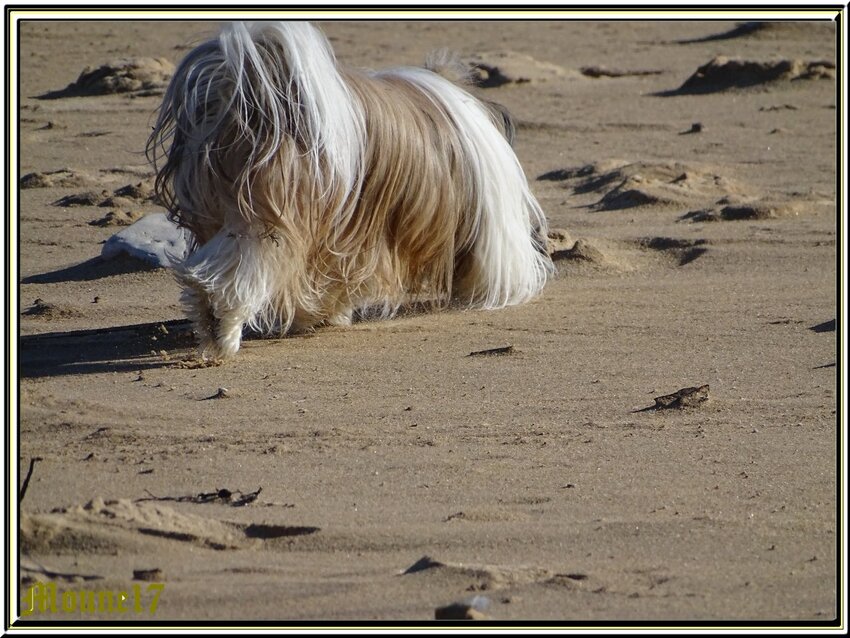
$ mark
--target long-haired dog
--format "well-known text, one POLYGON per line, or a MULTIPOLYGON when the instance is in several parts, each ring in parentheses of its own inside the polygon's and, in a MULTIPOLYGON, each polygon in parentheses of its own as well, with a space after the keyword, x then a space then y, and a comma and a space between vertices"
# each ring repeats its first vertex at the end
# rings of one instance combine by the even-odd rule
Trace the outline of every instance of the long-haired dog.
POLYGON ((167 90, 146 150, 157 169, 156 192, 175 222, 195 235, 192 251, 178 270, 184 301, 206 357, 220 358, 237 352, 245 326, 264 333, 304 330, 321 324, 348 325, 356 312, 390 316, 408 303, 494 308, 525 302, 540 291, 554 267, 545 249, 546 221, 511 147, 512 123, 505 109, 479 100, 432 67, 363 72, 340 67, 324 34, 308 23, 253 22, 228 24, 217 37, 198 46, 180 63, 167 90))

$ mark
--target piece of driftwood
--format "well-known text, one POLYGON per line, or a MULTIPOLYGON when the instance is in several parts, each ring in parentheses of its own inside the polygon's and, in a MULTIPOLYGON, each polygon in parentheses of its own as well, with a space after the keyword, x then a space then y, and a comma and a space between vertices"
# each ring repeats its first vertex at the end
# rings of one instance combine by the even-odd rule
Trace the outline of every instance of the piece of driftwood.
POLYGON ((655 404, 637 411, 637 412, 648 411, 653 411, 665 409, 679 409, 691 407, 695 407, 708 400, 709 396, 709 384, 699 386, 683 388, 671 394, 655 397, 655 404))
POLYGON ((492 348, 478 351, 471 352, 467 356, 471 357, 478 356, 484 356, 505 355, 513 353, 513 345, 508 345, 508 346, 492 348))
POLYGON ((201 493, 194 495, 176 496, 156 496, 146 490, 150 496, 138 499, 134 502, 151 501, 165 501, 188 502, 201 504, 210 503, 219 503, 228 504, 234 507, 239 507, 255 502, 262 490, 262 486, 255 491, 248 493, 244 493, 238 490, 232 491, 225 488, 213 492, 201 493))

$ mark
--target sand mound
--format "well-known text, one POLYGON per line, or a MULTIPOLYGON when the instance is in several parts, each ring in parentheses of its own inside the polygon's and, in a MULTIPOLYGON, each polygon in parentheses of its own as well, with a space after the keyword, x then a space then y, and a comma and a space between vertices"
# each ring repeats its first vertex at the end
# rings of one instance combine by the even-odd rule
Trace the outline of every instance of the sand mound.
POLYGON ((648 269, 679 267, 687 265, 707 253, 709 242, 704 239, 682 239, 667 237, 645 237, 634 240, 616 241, 596 238, 590 239, 578 239, 571 248, 558 250, 550 254, 561 276, 567 273, 574 275, 586 274, 590 272, 616 274, 648 269))
POLYGON ((555 585, 590 591, 599 589, 600 584, 596 579, 586 574, 577 572, 554 572, 546 568, 524 565, 512 566, 485 564, 471 564, 439 561, 428 556, 424 556, 402 572, 403 576, 428 574, 452 578, 463 582, 474 581, 466 589, 471 590, 492 590, 527 584, 538 584, 555 585))
POLYGON ((771 61, 754 61, 728 58, 724 56, 718 56, 702 66, 676 90, 661 93, 665 96, 674 95, 703 94, 738 89, 751 88, 782 81, 791 81, 811 79, 835 79, 835 63, 828 61, 805 61, 794 59, 782 59, 771 61))
POLYGON ((80 311, 69 306, 49 303, 39 298, 34 301, 33 306, 22 312, 22 315, 41 319, 50 320, 81 316, 80 311))
POLYGON ((61 553, 74 550, 80 546, 89 546, 95 552, 99 547, 111 549, 123 546, 129 541, 143 542, 142 538, 131 539, 137 534, 169 538, 215 549, 235 548, 239 546, 239 536, 237 528, 215 520, 179 513, 169 508, 149 503, 136 504, 128 500, 108 501, 96 498, 84 506, 77 506, 52 512, 48 514, 34 514, 27 517, 27 525, 21 524, 21 545, 24 553, 61 553))
POLYGON ((673 264, 674 259, 659 259, 647 252, 642 246, 638 246, 633 242, 616 241, 594 237, 594 238, 578 238, 570 247, 556 250, 550 254, 556 266, 558 276, 581 276, 591 274, 613 274, 633 272, 647 267, 651 268, 657 265, 668 266, 673 264))
POLYGON ((582 77, 579 73, 564 68, 554 64, 537 60, 527 55, 509 51, 487 52, 472 55, 468 61, 472 71, 473 81, 479 86, 485 88, 493 88, 508 84, 536 83, 560 79, 582 77))
POLYGON ((674 162, 642 162, 624 163, 617 161, 606 161, 571 169, 562 169, 541 175, 538 180, 562 181, 577 194, 599 193, 602 198, 590 207, 596 210, 607 211, 653 206, 672 207, 692 206, 695 201, 713 202, 719 198, 744 193, 746 188, 735 181, 717 174, 709 168, 674 162))
POLYGON ((129 226, 140 220, 145 215, 144 211, 139 210, 139 206, 149 202, 155 201, 156 197, 151 182, 142 181, 135 184, 129 184, 115 190, 114 194, 109 197, 105 190, 102 196, 97 198, 96 206, 114 209, 103 217, 89 222, 91 225, 104 227, 111 226, 129 226))
POLYGON ((21 518, 21 546, 24 553, 61 553, 77 551, 83 546, 95 551, 99 548, 111 551, 118 547, 145 542, 145 537, 158 537, 219 550, 257 547, 258 542, 270 539, 305 535, 320 531, 315 527, 233 523, 181 512, 154 502, 135 502, 127 499, 111 500, 96 498, 85 505, 58 509, 46 514, 30 514, 21 518))
POLYGON ((119 188, 114 191, 114 196, 130 199, 138 202, 143 201, 152 200, 155 196, 152 180, 147 180, 133 184, 129 184, 119 188))
MULTIPOLYGON (((561 181, 576 194, 598 194, 601 198, 589 206, 594 211, 632 210, 646 208, 674 208, 687 211, 678 218, 681 222, 706 222, 787 218, 799 216, 805 209, 804 202, 767 198, 750 186, 719 174, 710 166, 670 162, 639 162, 625 163, 616 159, 578 167, 551 171, 540 176, 538 180, 561 181)), ((555 247, 550 236, 553 258, 575 258, 566 245, 555 247)), ((584 261, 605 263, 593 258, 584 261)))
POLYGON ((728 198, 723 198, 713 207, 691 211, 680 217, 678 221, 703 222, 753 220, 760 220, 799 216, 802 208, 801 204, 797 202, 780 202, 765 200, 742 202, 730 202, 728 198))
POLYGON ((125 499, 107 501, 97 498, 82 507, 71 508, 72 514, 92 521, 116 523, 133 528, 142 533, 194 542, 215 547, 235 547, 237 543, 234 527, 215 520, 189 514, 184 514, 156 503, 134 503, 125 499))
POLYGON ((676 43, 683 44, 698 43, 747 37, 758 39, 774 40, 778 39, 791 40, 806 39, 811 38, 815 34, 822 37, 834 36, 834 27, 832 23, 818 22, 771 22, 751 21, 738 24, 732 29, 700 38, 680 40, 676 43))
POLYGON ((575 241, 572 247, 567 249, 558 250, 551 254, 553 261, 561 261, 584 262, 600 266, 605 265, 608 261, 602 251, 591 243, 582 239, 575 241))
POLYGON ((163 93, 174 70, 174 65, 165 58, 140 58, 120 59, 95 68, 89 67, 84 68, 77 80, 61 90, 52 91, 38 97, 42 99, 54 99, 70 97, 117 94, 130 94, 136 96, 159 95, 163 93))
POLYGON ((139 220, 143 215, 142 211, 122 210, 115 210, 108 213, 103 217, 89 222, 90 225, 103 227, 120 226, 129 226, 139 220))
POLYGON ((101 207, 105 207, 127 209, 132 208, 139 204, 139 200, 135 200, 130 198, 118 196, 110 196, 98 205, 101 207))
POLYGON ((428 556, 424 556, 404 571, 402 575, 408 575, 427 572, 454 575, 479 580, 484 589, 491 589, 512 585, 544 581, 554 575, 548 570, 543 568, 519 566, 511 567, 481 564, 469 564, 438 561, 428 556))
POLYGON ((549 231, 546 243, 550 256, 555 263, 559 277, 567 272, 606 271, 612 270, 617 271, 630 270, 626 263, 613 256, 615 251, 610 251, 610 244, 600 240, 573 239, 571 235, 565 230, 557 228, 549 231))
POLYGON ((54 171, 29 173, 23 176, 20 181, 21 189, 59 187, 75 187, 88 185, 93 183, 94 179, 86 174, 74 171, 70 169, 61 169, 54 171))
POLYGON ((97 206, 119 208, 126 208, 152 201, 156 198, 152 185, 149 181, 143 181, 135 184, 129 184, 114 190, 111 195, 108 190, 94 191, 88 191, 67 195, 55 201, 53 205, 63 207, 86 206, 97 206))
POLYGON ((692 262, 706 253, 708 241, 704 239, 685 239, 665 237, 650 237, 637 240, 636 244, 640 249, 658 253, 673 261, 675 265, 682 266, 692 262))
POLYGON ((103 203, 109 196, 109 192, 104 190, 99 192, 89 191, 67 195, 53 202, 53 206, 65 207, 88 206, 97 206, 103 203))
POLYGON ((550 255, 558 251, 566 250, 572 247, 575 242, 568 231, 564 229, 554 228, 556 229, 550 229, 547 236, 547 251, 550 255))

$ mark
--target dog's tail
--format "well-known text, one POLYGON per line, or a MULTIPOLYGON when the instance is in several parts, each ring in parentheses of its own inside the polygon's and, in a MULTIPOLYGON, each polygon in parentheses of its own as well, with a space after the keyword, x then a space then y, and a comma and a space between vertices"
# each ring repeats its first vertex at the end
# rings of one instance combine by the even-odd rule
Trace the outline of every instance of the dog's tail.
POLYGON ((298 214, 294 186, 286 189, 289 199, 264 198, 252 192, 251 186, 277 174, 277 179, 309 180, 316 185, 316 197, 325 208, 343 204, 343 194, 357 188, 365 143, 365 121, 337 69, 335 57, 325 36, 307 22, 235 22, 224 27, 219 36, 194 49, 178 67, 167 90, 157 122, 147 146, 148 155, 155 164, 165 156, 165 164, 158 169, 157 192, 176 220, 190 226, 210 226, 234 216, 255 227, 258 215, 270 230, 290 222, 288 216, 298 214), (290 176, 294 158, 309 159, 310 175, 290 176))
MULTIPOLYGON (((473 67, 464 61, 458 53, 446 48, 442 48, 431 52, 426 56, 424 68, 465 89, 476 85, 476 79, 473 67)), ((487 106, 494 124, 500 129, 510 145, 513 146, 516 132, 516 124, 513 117, 506 107, 496 102, 482 99, 483 103, 487 106)))
POLYGON ((431 52, 425 57, 424 67, 429 70, 454 83, 462 86, 473 84, 472 68, 463 61, 458 53, 448 48, 441 48, 431 52))
POLYGON ((452 121, 463 152, 463 171, 469 173, 469 186, 475 206, 469 238, 461 238, 459 243, 468 247, 468 257, 462 265, 462 272, 456 273, 455 288, 460 298, 466 298, 474 307, 495 308, 525 302, 540 292, 555 268, 544 246, 547 228, 545 215, 530 188, 522 168, 505 132, 510 126, 506 124, 501 127, 490 105, 475 99, 462 88, 427 70, 404 68, 386 73, 411 82, 443 108, 452 121))

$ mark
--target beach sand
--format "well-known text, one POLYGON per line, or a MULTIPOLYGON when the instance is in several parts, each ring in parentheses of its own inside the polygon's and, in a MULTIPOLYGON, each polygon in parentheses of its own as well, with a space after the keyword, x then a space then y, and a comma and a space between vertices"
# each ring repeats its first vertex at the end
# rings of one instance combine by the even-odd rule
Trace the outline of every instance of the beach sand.
MULTIPOLYGON (((741 29, 736 22, 589 21, 322 22, 341 63, 368 68, 420 64, 429 51, 445 46, 480 64, 490 86, 475 91, 508 107, 517 121, 516 151, 553 230, 557 275, 531 303, 502 310, 413 314, 282 339, 247 338, 237 356, 216 367, 193 366, 194 344, 171 273, 128 258, 100 260, 101 244, 126 223, 162 209, 148 198, 153 174, 142 153, 169 70, 198 40, 216 31, 215 23, 35 21, 20 25, 20 231, 19 450, 21 484, 33 458, 38 458, 20 508, 21 594, 24 609, 36 580, 67 590, 141 591, 144 611, 123 613, 121 620, 292 621, 433 621, 437 607, 462 602, 496 621, 600 622, 694 621, 824 622, 837 617, 837 440, 836 31, 833 23, 775 23, 741 29), (141 82, 63 92, 87 67, 142 57, 149 77, 141 82), (708 400, 650 410, 657 397, 706 384, 708 400), (151 581, 165 584, 153 615, 151 581), (507 352, 469 356, 496 347, 507 352)), ((117 620, 105 609, 97 613, 39 613, 30 618, 53 620, 117 620)))

